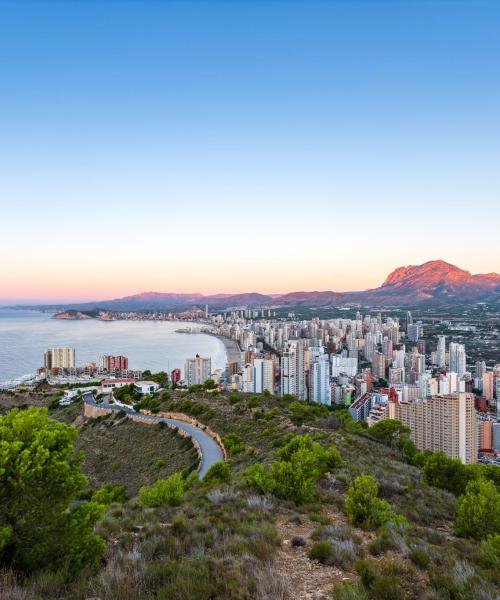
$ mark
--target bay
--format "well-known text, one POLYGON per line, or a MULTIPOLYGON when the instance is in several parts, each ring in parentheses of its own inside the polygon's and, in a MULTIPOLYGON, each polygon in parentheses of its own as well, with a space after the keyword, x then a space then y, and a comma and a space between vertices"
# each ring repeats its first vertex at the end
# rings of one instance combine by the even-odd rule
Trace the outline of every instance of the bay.
POLYGON ((0 309, 0 383, 32 374, 43 365, 44 352, 51 347, 69 346, 75 348, 77 366, 88 361, 97 362, 100 355, 107 354, 128 356, 130 369, 149 369, 154 372, 162 370, 170 371, 174 368, 181 368, 183 373, 185 359, 198 355, 212 358, 212 371, 225 368, 227 360, 224 344, 217 338, 206 334, 190 334, 176 333, 174 330, 194 324, 184 322, 162 321, 111 321, 85 320, 78 321, 52 319, 50 314, 27 310, 0 309))

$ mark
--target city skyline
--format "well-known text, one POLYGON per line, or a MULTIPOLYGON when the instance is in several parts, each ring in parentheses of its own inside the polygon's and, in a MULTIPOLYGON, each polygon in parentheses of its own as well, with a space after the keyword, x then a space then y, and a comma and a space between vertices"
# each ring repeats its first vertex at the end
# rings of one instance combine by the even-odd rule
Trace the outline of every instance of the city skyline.
POLYGON ((496 2, 355 2, 184 3, 0 2, 0 48, 5 59, 1 64, 0 125, 2 253, 0 297, 1 303, 99 300, 148 291, 220 293, 259 291, 272 294, 296 290, 356 290, 377 287, 391 269, 440 257, 475 273, 500 271, 498 245, 500 130, 497 108, 500 103, 500 79, 498 75, 500 8, 496 2))

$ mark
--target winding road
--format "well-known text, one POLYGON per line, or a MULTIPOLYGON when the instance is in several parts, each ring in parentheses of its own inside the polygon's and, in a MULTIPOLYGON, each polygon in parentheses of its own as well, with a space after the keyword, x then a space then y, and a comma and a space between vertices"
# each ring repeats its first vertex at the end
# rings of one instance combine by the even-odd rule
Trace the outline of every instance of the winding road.
POLYGON ((134 410, 133 408, 104 402, 96 403, 91 393, 83 394, 84 402, 89 405, 105 409, 109 409, 117 412, 122 411, 131 417, 138 417, 142 420, 157 423, 164 422, 186 432, 189 436, 198 442, 201 452, 201 461, 198 470, 199 477, 202 478, 214 463, 224 460, 224 456, 220 447, 214 439, 204 431, 192 424, 178 419, 174 419, 152 415, 145 415, 134 410))

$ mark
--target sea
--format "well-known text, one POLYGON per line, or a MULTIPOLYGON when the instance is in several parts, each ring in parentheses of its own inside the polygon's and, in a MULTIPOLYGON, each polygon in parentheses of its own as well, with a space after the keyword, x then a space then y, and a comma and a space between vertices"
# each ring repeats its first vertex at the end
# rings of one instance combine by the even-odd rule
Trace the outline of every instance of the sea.
POLYGON ((113 321, 85 320, 66 320, 52 319, 50 314, 31 310, 16 310, 0 308, 0 383, 10 382, 27 378, 35 373, 36 369, 43 366, 45 352, 48 348, 66 346, 75 348, 77 366, 85 362, 98 362, 99 356, 106 354, 128 356, 130 369, 149 369, 154 372, 162 370, 170 372, 174 368, 184 369, 185 359, 198 355, 212 358, 212 370, 224 369, 227 361, 224 344, 216 337, 200 333, 176 333, 176 329, 197 325, 191 323, 168 321, 139 321, 125 320, 113 321))

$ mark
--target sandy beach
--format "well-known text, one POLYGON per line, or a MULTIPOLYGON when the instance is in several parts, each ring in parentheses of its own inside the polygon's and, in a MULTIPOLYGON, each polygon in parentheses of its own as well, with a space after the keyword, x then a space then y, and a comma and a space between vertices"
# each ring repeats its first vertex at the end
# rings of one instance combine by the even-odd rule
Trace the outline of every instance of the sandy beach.
POLYGON ((224 344, 226 352, 228 359, 228 363, 235 363, 235 362, 239 363, 241 354, 240 348, 238 342, 235 340, 220 336, 218 336, 224 344))

